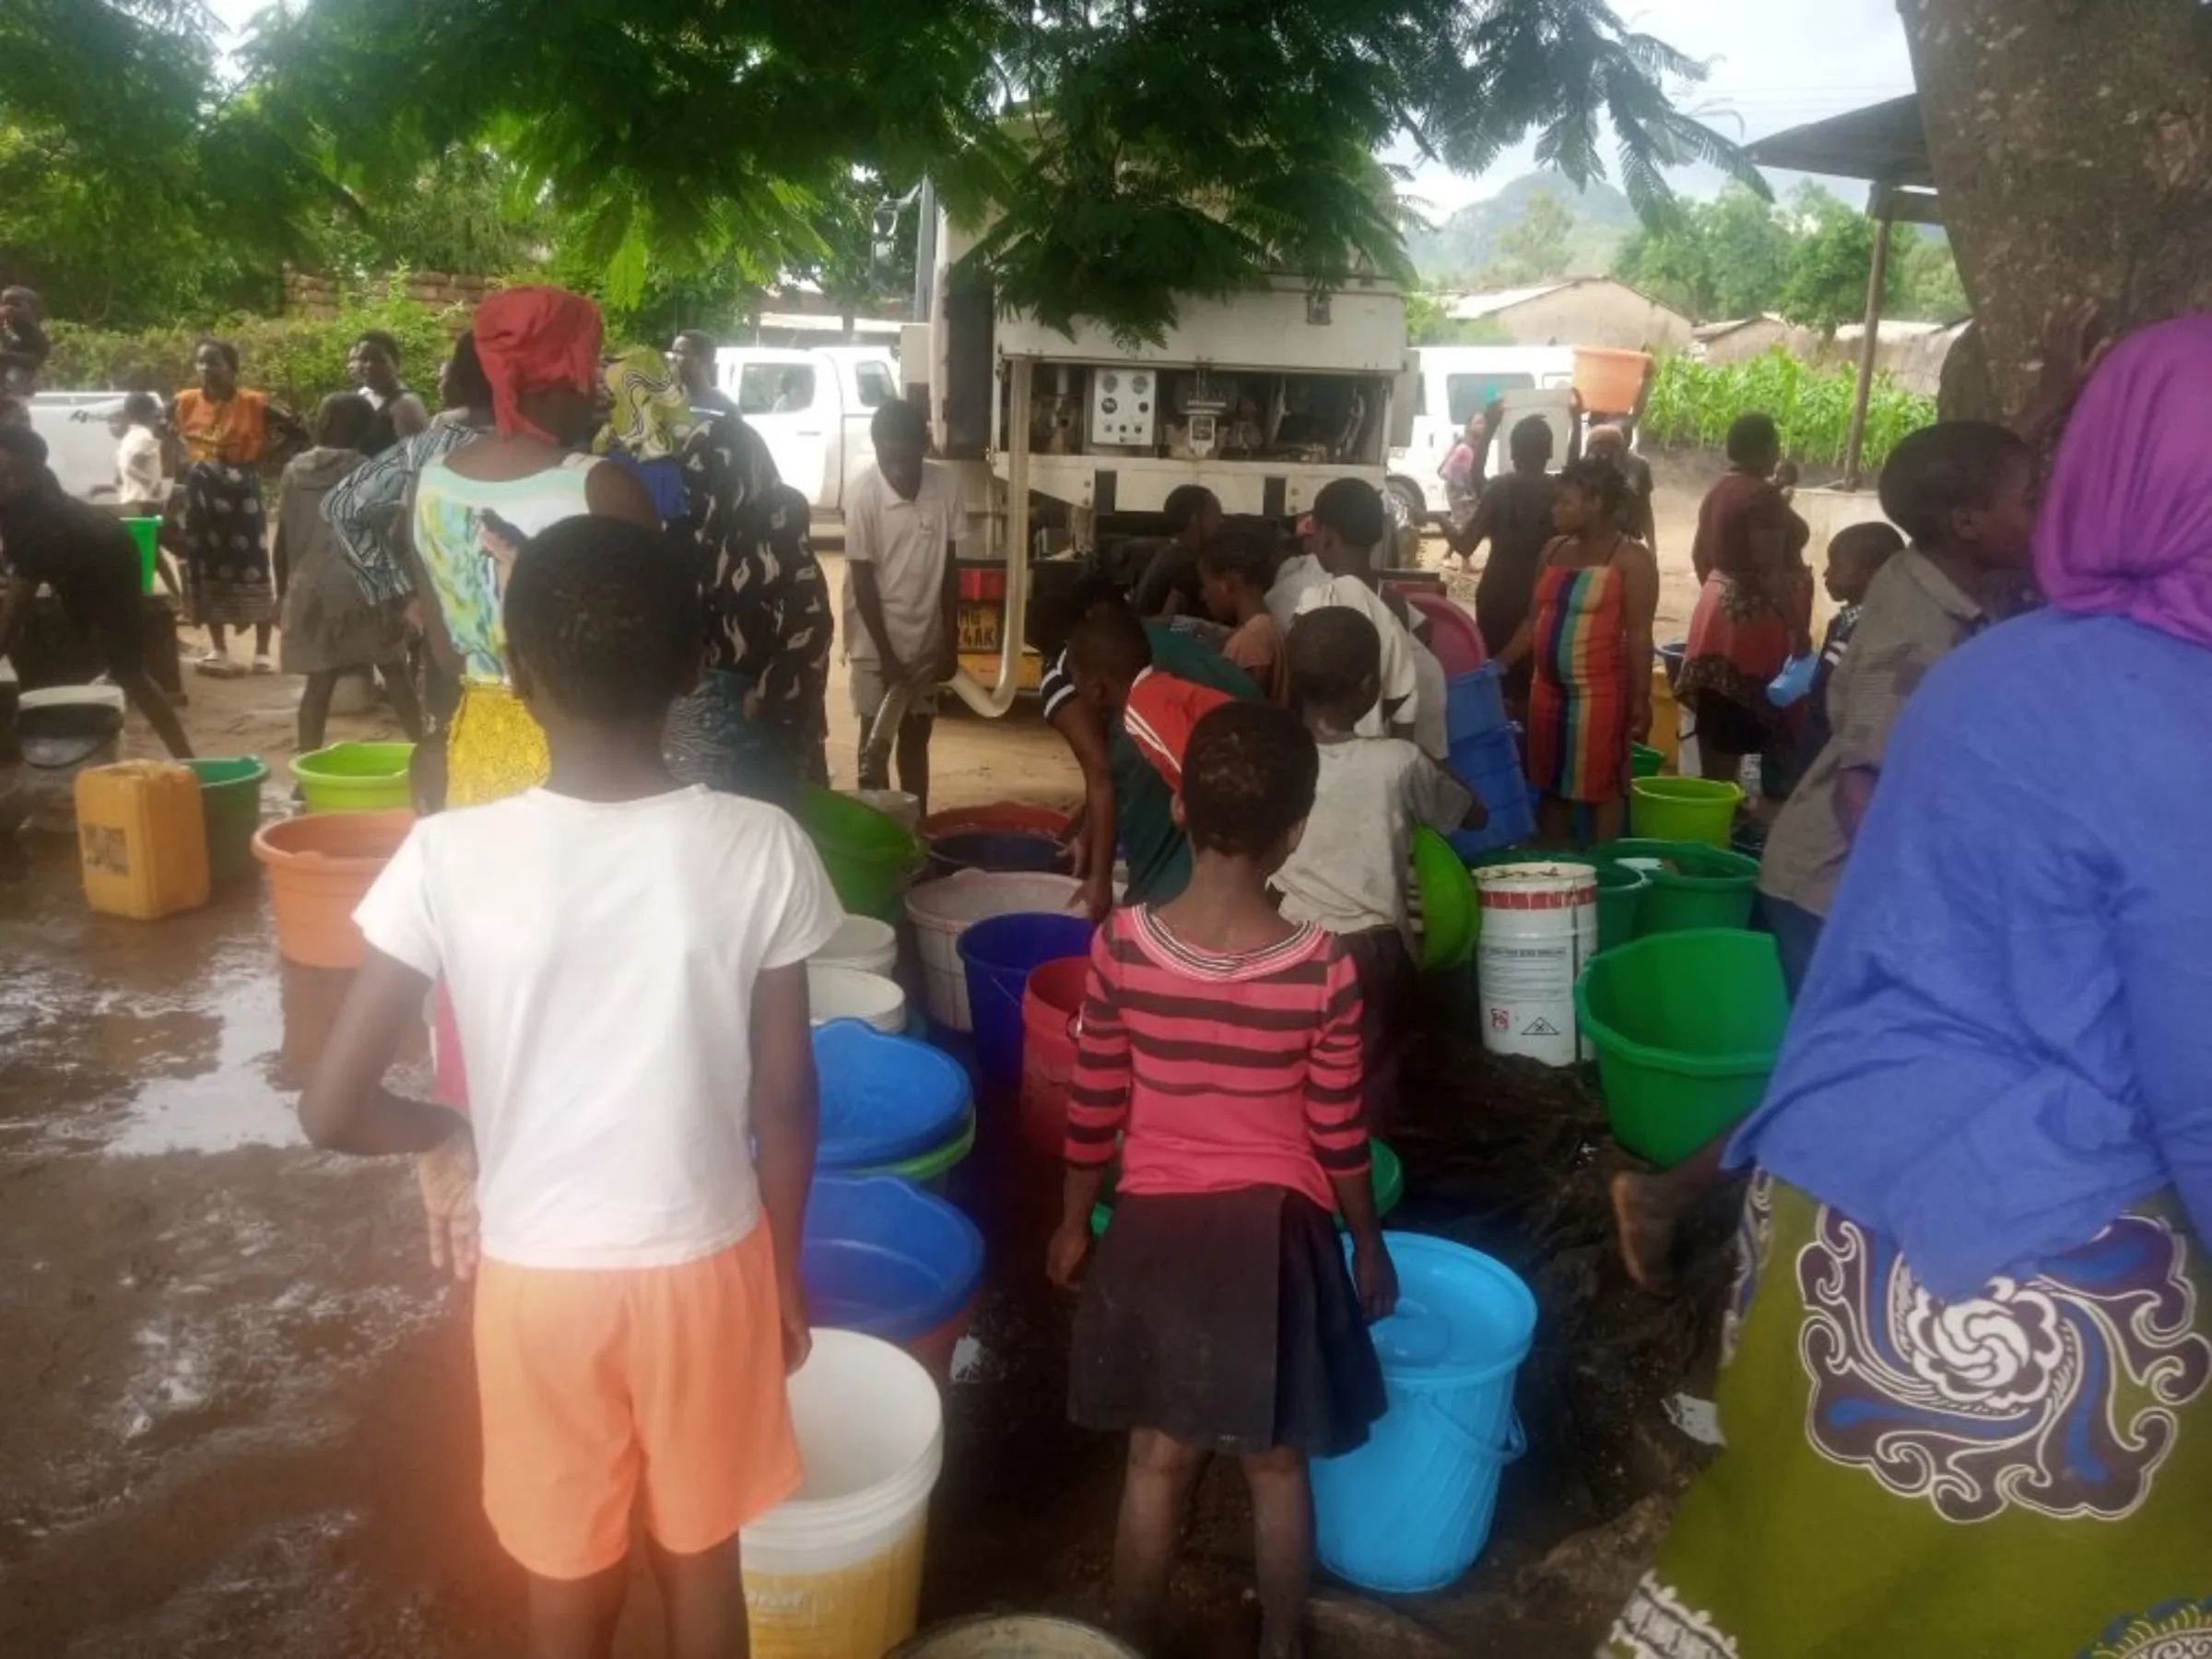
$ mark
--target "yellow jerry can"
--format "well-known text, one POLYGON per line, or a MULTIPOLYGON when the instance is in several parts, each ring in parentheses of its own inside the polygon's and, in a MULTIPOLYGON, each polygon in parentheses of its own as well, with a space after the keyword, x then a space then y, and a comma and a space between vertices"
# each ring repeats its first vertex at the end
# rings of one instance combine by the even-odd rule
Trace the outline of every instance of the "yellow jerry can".
POLYGON ((205 906, 210 895, 210 872, 200 783, 191 768, 167 761, 127 761, 87 770, 78 775, 75 787, 81 869, 88 903, 94 911, 137 920, 151 920, 205 906))

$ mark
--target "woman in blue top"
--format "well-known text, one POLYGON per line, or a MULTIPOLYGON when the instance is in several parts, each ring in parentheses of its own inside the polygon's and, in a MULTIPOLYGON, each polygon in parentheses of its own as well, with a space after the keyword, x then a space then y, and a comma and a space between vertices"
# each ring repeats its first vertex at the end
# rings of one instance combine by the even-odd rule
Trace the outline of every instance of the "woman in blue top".
POLYGON ((1744 1270, 1726 1322, 1719 1404, 1728 1448, 1685 1500, 1657 1559, 1613 1628, 1608 1653, 1641 1659, 1791 1659, 1804 1654, 2125 1658, 2212 1652, 2212 874, 2203 828, 2212 808, 2212 316, 2149 328, 2122 344, 2088 383, 2058 454, 2037 536, 2038 577, 2052 607, 1989 631, 1940 663, 1903 714, 1765 1103, 1734 1140, 1731 1161, 1757 1166, 1743 1225, 1744 1270))

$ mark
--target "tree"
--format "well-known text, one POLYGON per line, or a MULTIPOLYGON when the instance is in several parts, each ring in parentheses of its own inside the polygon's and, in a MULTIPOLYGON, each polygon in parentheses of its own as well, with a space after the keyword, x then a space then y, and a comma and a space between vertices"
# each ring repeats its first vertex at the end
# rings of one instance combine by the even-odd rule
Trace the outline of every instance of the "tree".
POLYGON ((1901 317, 1949 324, 1971 314, 1954 255, 1947 238, 1918 235, 1906 249, 1900 265, 1902 276, 1899 313, 1901 317))
POLYGON ((1549 192, 1540 192, 1530 198, 1521 216, 1500 238, 1499 247, 1502 259, 1498 274, 1507 285, 1533 283, 1565 276, 1572 257, 1571 238, 1576 225, 1572 216, 1549 192))
POLYGON ((1731 320, 1758 316, 1778 309, 1795 244, 1795 235, 1768 198, 1732 182, 1713 203, 1689 206, 1669 219, 1633 233, 1618 253, 1612 274, 1703 321, 1731 320))
POLYGON ((1959 273, 1983 339, 1991 385, 1965 391, 1959 406, 1979 410, 2020 406, 2034 383, 2043 319, 2063 300, 2094 297, 2122 329, 2212 305, 2212 18, 2194 0, 2109 0, 2088 8, 2069 0, 1901 0, 1930 152, 1959 273))
POLYGON ((1493 317, 1457 319, 1451 316, 1442 297, 1426 290, 1414 290, 1406 294, 1406 335, 1408 346, 1512 345, 1512 334, 1493 317))
POLYGON ((403 179, 443 147, 491 137, 576 223, 578 247, 604 263, 610 293, 641 292, 651 255, 699 269, 736 258, 777 269, 818 256, 817 220, 858 167, 900 191, 928 171, 956 217, 989 228, 977 253, 1004 302, 1064 327, 1088 316, 1126 335, 1156 335, 1172 317, 1177 291, 1227 296, 1265 269, 1291 269, 1335 283, 1363 265, 1406 274, 1394 209, 1371 158, 1399 136, 1469 172, 1533 133, 1539 159, 1578 183, 1604 173, 1598 147, 1611 131, 1627 194, 1648 213, 1669 203, 1663 169, 1706 160, 1756 178, 1732 146, 1671 104, 1668 88, 1699 78, 1703 67, 1626 26, 1604 0, 1154 0, 1141 6, 1055 0, 869 0, 836 6, 699 6, 694 0, 480 0, 464 8, 402 0, 319 0, 295 17, 270 19, 255 58, 255 84, 275 109, 349 166, 403 179))
MULTIPOLYGON (((1863 320, 1877 232, 1876 221, 1809 182, 1792 199, 1792 209, 1803 229, 1795 242, 1776 309, 1796 324, 1830 333, 1844 323, 1863 320)), ((1893 227, 1884 289, 1884 314, 1900 316, 1906 294, 1906 266, 1917 240, 1911 226, 1893 227)))
POLYGON ((40 287, 58 313, 124 324, 272 295, 277 265, 303 241, 299 229, 320 188, 312 167, 250 95, 225 88, 218 80, 208 13, 194 0, 13 0, 0 10, 0 266, 8 279, 40 287))

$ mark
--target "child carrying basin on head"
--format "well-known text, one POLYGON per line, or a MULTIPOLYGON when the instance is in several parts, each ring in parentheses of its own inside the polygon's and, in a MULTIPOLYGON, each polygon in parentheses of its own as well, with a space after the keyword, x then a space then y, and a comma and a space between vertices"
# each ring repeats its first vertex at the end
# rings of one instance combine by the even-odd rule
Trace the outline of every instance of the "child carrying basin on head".
MULTIPOLYGON (((805 962, 843 919, 818 858, 795 824, 775 806, 676 783, 661 756, 668 707, 696 682, 702 652, 697 580, 656 531, 607 517, 559 521, 524 547, 501 600, 515 691, 547 735, 551 769, 543 788, 419 821, 357 913, 370 949, 300 1107, 314 1144, 355 1154, 420 1153, 459 1141, 480 1166, 481 1261, 474 1314, 488 1516, 500 1541, 529 1573, 529 1653, 536 1659, 605 1659, 623 1605, 633 1512, 641 1521, 676 1659, 723 1659, 747 1650, 735 1535, 794 1489, 800 1475, 783 1381, 809 1347, 798 1251, 815 1159, 817 1106, 805 962), (386 1092, 382 1075, 436 979, 447 982, 470 1075, 471 1117, 386 1092)), ((479 1265, 466 1241, 446 1240, 462 1277, 479 1265)))
POLYGON ((1094 942, 1069 1108, 1065 1213, 1047 1264, 1054 1283, 1072 1288, 1090 1247, 1089 1218, 1119 1137, 1123 1165, 1114 1218, 1083 1282, 1071 1364, 1071 1417, 1083 1427, 1131 1435, 1114 1559, 1114 1625, 1139 1652, 1154 1653, 1182 1510, 1208 1452, 1240 1457, 1253 1492, 1265 1655, 1298 1653, 1312 1543, 1307 1459, 1354 1450, 1384 1409, 1382 1372, 1365 1324, 1394 1307, 1397 1285, 1375 1212, 1360 1104, 1359 987, 1350 960, 1331 935, 1277 915, 1265 884, 1295 846, 1312 801, 1318 758, 1295 717, 1262 703, 1232 703, 1200 719, 1184 752, 1177 812, 1189 832, 1194 865, 1188 888, 1170 903, 1113 911, 1094 942), (1351 1270, 1330 1221, 1341 1207, 1354 1244, 1351 1270))

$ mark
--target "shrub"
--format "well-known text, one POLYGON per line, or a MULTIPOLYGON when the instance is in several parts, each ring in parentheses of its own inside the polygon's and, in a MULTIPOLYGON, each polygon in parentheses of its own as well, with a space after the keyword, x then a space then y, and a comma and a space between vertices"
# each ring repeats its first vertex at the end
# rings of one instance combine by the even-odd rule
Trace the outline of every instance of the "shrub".
MULTIPOLYGON (((1808 365, 1778 347, 1739 364, 1714 364, 1675 354, 1662 360, 1647 404, 1643 430, 1662 442, 1721 449, 1730 424, 1742 414, 1762 411, 1775 418, 1787 454, 1805 462, 1837 466, 1844 458, 1855 386, 1855 372, 1846 369, 1822 369, 1808 365)), ((1904 390, 1888 374, 1878 374, 1871 390, 1863 459, 1869 472, 1877 469, 1902 438, 1937 419, 1935 400, 1904 390)))
POLYGON ((404 371, 410 383, 433 404, 437 368, 469 319, 465 308, 436 311, 394 293, 371 301, 349 302, 333 318, 239 316, 215 327, 158 329, 128 333, 96 329, 59 321, 49 324, 53 348, 41 382, 53 390, 147 390, 166 397, 195 382, 193 357, 201 338, 228 339, 240 349, 242 382, 304 414, 330 393, 350 389, 345 368, 350 347, 364 330, 381 327, 401 341, 404 371))

